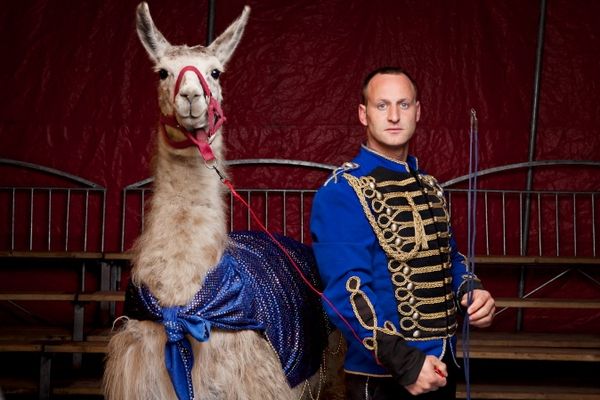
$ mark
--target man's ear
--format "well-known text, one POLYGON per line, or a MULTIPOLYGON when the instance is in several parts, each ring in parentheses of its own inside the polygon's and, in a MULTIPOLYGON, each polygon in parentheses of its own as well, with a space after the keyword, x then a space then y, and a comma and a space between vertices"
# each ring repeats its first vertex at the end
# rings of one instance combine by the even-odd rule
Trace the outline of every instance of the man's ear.
POLYGON ((360 121, 362 125, 366 127, 367 126, 367 122, 366 107, 364 104, 359 104, 358 109, 358 116, 360 121))
POLYGON ((416 122, 419 122, 421 114, 421 106, 419 101, 417 101, 416 104, 417 109, 416 114, 416 122))

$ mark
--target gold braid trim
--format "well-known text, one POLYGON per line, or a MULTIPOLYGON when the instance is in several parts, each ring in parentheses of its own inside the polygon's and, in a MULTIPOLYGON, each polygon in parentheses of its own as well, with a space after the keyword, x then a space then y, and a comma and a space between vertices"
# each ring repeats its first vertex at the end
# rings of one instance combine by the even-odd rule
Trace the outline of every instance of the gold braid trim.
POLYGON ((364 338, 362 342, 366 349, 373 351, 377 354, 377 343, 376 339, 378 322, 376 313, 372 303, 366 294, 360 289, 361 281, 358 276, 351 276, 346 283, 346 290, 351 294, 349 299, 356 318, 362 327, 371 332, 371 337, 364 338), (359 312, 356 303, 356 297, 361 297, 366 304, 373 320, 372 325, 368 325, 366 321, 362 317, 359 312))
POLYGON ((400 181, 384 181, 379 183, 379 186, 383 187, 390 186, 394 186, 398 185, 403 186, 407 185, 415 181, 413 177, 410 177, 400 181))
MULTIPOLYGON (((423 274, 440 271, 439 265, 434 265, 430 266, 426 266, 420 267, 416 269, 412 269, 410 275, 416 275, 423 274)), ((399 266, 393 267, 395 266, 389 266, 389 270, 392 274, 399 273, 403 274, 402 270, 405 264, 401 263, 399 266)), ((445 262, 442 267, 443 269, 447 269, 449 264, 445 262)))
MULTIPOLYGON (((424 193, 420 190, 415 190, 411 191, 408 191, 402 192, 409 196, 414 198, 423 194, 424 193)), ((390 186, 393 185, 395 186, 401 183, 403 181, 388 181, 386 182, 379 182, 378 185, 380 187, 390 186)), ((393 198, 404 197, 396 193, 390 193, 388 198, 393 198)), ((415 181, 414 178, 409 178, 408 181, 412 181, 411 183, 415 181)))
POLYGON ((408 331, 412 330, 417 329, 423 332, 431 332, 437 335, 435 336, 430 336, 427 338, 410 338, 410 340, 428 340, 437 338, 440 339, 447 337, 446 333, 450 331, 452 332, 456 330, 457 324, 455 321, 450 327, 432 328, 423 326, 419 322, 407 317, 401 319, 400 326, 404 329, 408 331))
MULTIPOLYGON (((365 190, 373 190, 371 186, 374 187, 375 181, 373 178, 368 176, 358 178, 346 173, 343 176, 356 193, 365 214, 380 244, 385 252, 390 256, 399 261, 407 261, 413 258, 418 253, 420 248, 427 249, 428 245, 425 239, 425 231, 423 222, 412 198, 407 195, 406 199, 410 206, 413 216, 413 220, 415 235, 413 248, 407 252, 402 251, 401 245, 394 249, 385 237, 381 229, 372 213, 370 208, 365 199, 366 195, 365 190)), ((395 210, 388 216, 392 221, 399 210, 395 210)), ((405 243, 409 243, 408 239, 405 243)))
MULTIPOLYGON (((397 336, 401 337, 405 340, 416 341, 425 341, 437 338, 442 339, 448 337, 447 331, 454 332, 457 326, 456 321, 450 327, 432 328, 423 326, 416 321, 407 317, 401 318, 400 322, 400 326, 407 331, 411 329, 417 328, 423 331, 432 332, 438 335, 423 338, 407 337, 397 330, 397 329, 391 321, 385 321, 383 327, 379 327, 376 313, 372 303, 364 291, 360 290, 361 282, 359 276, 351 276, 346 283, 346 289, 350 294, 349 300, 356 318, 362 327, 371 332, 371 336, 364 338, 362 342, 366 349, 373 351, 377 354, 377 334, 380 332, 389 335, 397 336), (370 326, 360 314, 356 302, 357 296, 361 298, 367 306, 369 312, 373 322, 370 326), (410 323, 408 327, 406 323, 410 323)), ((440 318, 447 316, 445 312, 441 312, 423 316, 424 320, 440 318)), ((431 301, 424 301, 421 303, 428 303, 431 301)), ((400 313, 405 314, 399 308, 400 313)))
POLYGON ((377 352, 377 332, 398 336, 408 341, 424 341, 437 338, 442 339, 452 335, 456 329, 457 323, 454 317, 449 326, 437 327, 424 326, 420 321, 434 321, 453 316, 456 311, 454 307, 448 307, 448 294, 431 297, 431 293, 421 298, 419 290, 437 290, 451 285, 452 277, 445 277, 437 281, 415 282, 411 277, 450 269, 450 261, 445 261, 441 264, 413 267, 408 263, 413 260, 441 256, 446 259, 451 248, 442 245, 437 249, 429 249, 429 242, 438 239, 449 239, 449 220, 442 189, 431 184, 429 189, 383 193, 378 190, 384 187, 408 186, 415 182, 415 178, 411 177, 400 181, 391 181, 377 182, 374 177, 368 176, 356 177, 345 172, 343 176, 356 194, 365 215, 382 249, 388 258, 388 267, 394 287, 394 296, 397 301, 398 321, 398 328, 390 321, 385 321, 383 327, 378 327, 378 322, 373 305, 364 292, 360 290, 360 278, 350 277, 345 288, 350 292, 350 302, 357 319, 363 328, 371 332, 371 336, 363 339, 363 345, 368 349, 377 352), (443 208, 444 213, 440 216, 432 215, 424 219, 420 216, 423 210, 443 208), (444 231, 440 232, 437 226, 435 234, 426 234, 425 227, 438 222, 444 223, 444 231), (433 313, 418 311, 425 305, 439 305, 444 308, 433 313), (367 305, 361 318, 357 305, 358 298, 367 305), (415 205, 415 199, 420 196, 425 196, 426 204, 415 205), (405 201, 405 205, 397 204, 391 205, 388 201, 400 199, 405 201), (413 231, 414 235, 403 236, 407 229, 413 231), (405 213, 411 214, 413 218, 400 218, 405 213), (370 316, 373 322, 370 326, 364 318, 371 322, 370 316), (371 314, 368 319, 364 312, 371 314))

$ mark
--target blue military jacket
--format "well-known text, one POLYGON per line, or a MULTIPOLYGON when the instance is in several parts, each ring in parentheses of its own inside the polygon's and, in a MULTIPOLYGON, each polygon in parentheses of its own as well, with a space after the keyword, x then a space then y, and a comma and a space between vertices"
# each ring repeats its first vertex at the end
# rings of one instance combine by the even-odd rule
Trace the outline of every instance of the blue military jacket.
POLYGON ((324 293, 338 311, 325 304, 325 308, 335 325, 343 332, 349 345, 344 366, 347 372, 377 376, 389 376, 388 371, 376 361, 378 334, 397 335, 424 353, 442 357, 448 346, 455 346, 457 299, 462 294, 471 275, 467 273, 465 257, 457 251, 455 241, 452 235, 443 191, 434 178, 418 170, 416 158, 409 156, 406 162, 394 161, 363 146, 356 158, 337 169, 315 195, 311 217, 311 229, 314 250, 320 274, 325 286, 324 293), (370 315, 358 315, 359 306, 370 315))

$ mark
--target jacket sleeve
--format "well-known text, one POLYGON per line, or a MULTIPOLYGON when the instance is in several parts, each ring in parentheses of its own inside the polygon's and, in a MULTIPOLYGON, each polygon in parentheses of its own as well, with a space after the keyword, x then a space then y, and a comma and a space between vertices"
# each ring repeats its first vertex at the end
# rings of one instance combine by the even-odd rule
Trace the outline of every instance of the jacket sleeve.
POLYGON ((340 315, 325 302, 325 309, 335 326, 341 330, 347 341, 359 341, 361 345, 355 347, 365 352, 388 371, 402 385, 413 383, 421 369, 425 356, 421 351, 408 345, 400 336, 386 334, 378 329, 386 321, 377 321, 377 315, 384 315, 379 311, 378 294, 373 291, 373 254, 379 244, 356 196, 344 179, 340 179, 336 182, 330 182, 318 191, 313 202, 310 226, 313 240, 313 247, 324 288, 324 295, 335 307, 340 315))

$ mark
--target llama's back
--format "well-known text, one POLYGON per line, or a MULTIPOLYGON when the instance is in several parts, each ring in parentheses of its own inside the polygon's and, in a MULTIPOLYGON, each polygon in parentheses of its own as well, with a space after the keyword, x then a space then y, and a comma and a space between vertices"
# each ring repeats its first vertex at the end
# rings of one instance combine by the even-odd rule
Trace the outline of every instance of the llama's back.
POLYGON ((288 255, 264 232, 244 231, 230 233, 230 244, 227 251, 237 262, 237 269, 244 280, 244 284, 251 288, 254 314, 257 320, 263 325, 266 338, 277 352, 289 383, 293 387, 311 376, 318 370, 331 328, 321 303, 319 295, 310 288, 321 291, 321 282, 317 271, 315 258, 311 248, 288 237, 277 235, 273 235, 288 255))

